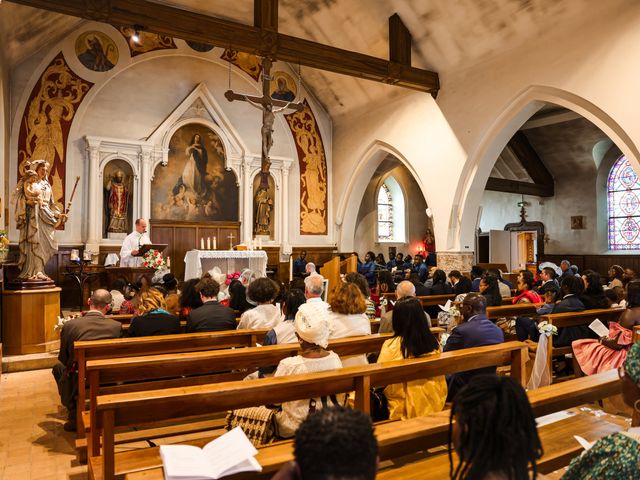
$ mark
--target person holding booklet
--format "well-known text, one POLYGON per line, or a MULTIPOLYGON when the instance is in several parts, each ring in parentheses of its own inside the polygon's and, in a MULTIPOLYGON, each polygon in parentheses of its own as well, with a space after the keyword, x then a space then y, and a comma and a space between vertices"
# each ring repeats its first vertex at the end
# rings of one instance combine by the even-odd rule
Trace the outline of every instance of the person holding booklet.
POLYGON ((617 368, 624 364, 628 351, 632 343, 634 325, 640 325, 640 280, 635 280, 628 283, 627 288, 627 308, 621 315, 618 322, 609 322, 609 330, 598 320, 589 327, 599 335, 600 339, 583 339, 575 340, 572 344, 574 354, 583 372, 588 375, 594 374, 617 368))

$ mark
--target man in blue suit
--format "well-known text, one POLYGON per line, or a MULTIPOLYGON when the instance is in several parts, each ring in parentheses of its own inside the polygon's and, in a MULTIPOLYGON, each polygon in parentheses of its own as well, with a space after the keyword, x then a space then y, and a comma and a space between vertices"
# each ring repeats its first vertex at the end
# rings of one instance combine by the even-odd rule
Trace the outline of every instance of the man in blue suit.
POLYGON ((357 269, 360 274, 364 275, 368 282, 370 288, 376 285, 376 271, 375 254, 370 251, 365 254, 365 263, 358 265, 357 269))
MULTIPOLYGON (((496 344, 504 342, 504 335, 501 329, 486 317, 486 298, 478 293, 468 293, 461 306, 461 313, 464 321, 454 329, 448 339, 443 349, 444 352, 496 344)), ((485 373, 495 373, 495 367, 489 367, 459 373, 447 376, 448 390, 448 399, 452 399, 460 388, 466 384, 474 375, 485 373)))

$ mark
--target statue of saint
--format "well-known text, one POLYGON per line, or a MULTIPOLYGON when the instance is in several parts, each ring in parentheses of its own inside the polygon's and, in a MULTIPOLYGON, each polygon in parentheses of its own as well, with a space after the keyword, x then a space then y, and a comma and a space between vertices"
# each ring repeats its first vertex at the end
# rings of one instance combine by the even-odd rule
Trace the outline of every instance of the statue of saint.
POLYGON ((107 232, 112 233, 128 233, 127 222, 127 217, 129 205, 129 197, 130 193, 125 180, 125 173, 121 170, 117 170, 108 181, 105 187, 108 199, 107 203, 108 217, 108 221, 107 232))
POLYGON ((255 205, 255 235, 271 235, 270 226, 272 205, 273 207, 273 201, 270 196, 267 188, 260 186, 256 193, 254 201, 255 205))
POLYGON ((18 279, 23 280, 51 280, 44 272, 44 268, 49 259, 57 252, 58 246, 55 240, 55 229, 66 222, 68 216, 63 212, 59 211, 54 202, 52 188, 47 179, 50 166, 49 162, 42 160, 37 160, 26 165, 25 173, 18 183, 12 197, 15 203, 16 226, 20 233, 19 238, 19 246, 20 254, 19 263, 20 273, 18 279))

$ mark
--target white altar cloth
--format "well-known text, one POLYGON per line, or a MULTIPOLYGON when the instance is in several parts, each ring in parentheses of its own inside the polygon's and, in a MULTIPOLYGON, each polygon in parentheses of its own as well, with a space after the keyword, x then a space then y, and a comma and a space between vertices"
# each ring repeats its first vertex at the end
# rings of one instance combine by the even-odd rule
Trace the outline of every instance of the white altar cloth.
POLYGON ((243 269, 248 268, 255 272, 257 277, 266 277, 267 257, 267 253, 263 250, 248 251, 222 250, 192 250, 187 252, 184 259, 185 263, 185 280, 196 278, 200 278, 204 272, 208 272, 217 265, 223 273, 241 272, 243 269))

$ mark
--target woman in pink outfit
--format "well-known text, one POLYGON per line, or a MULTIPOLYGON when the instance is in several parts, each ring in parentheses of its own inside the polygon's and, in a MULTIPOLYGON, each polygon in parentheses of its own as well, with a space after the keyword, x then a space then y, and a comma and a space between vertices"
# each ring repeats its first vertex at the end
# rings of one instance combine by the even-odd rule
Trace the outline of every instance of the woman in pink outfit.
POLYGON ((640 325, 640 281, 636 280, 628 283, 627 288, 627 308, 621 315, 618 322, 609 322, 609 335, 596 340, 592 339, 583 339, 577 340, 572 343, 573 352, 583 372, 589 375, 615 369, 624 364, 627 353, 632 343, 633 331, 634 326, 640 325))

